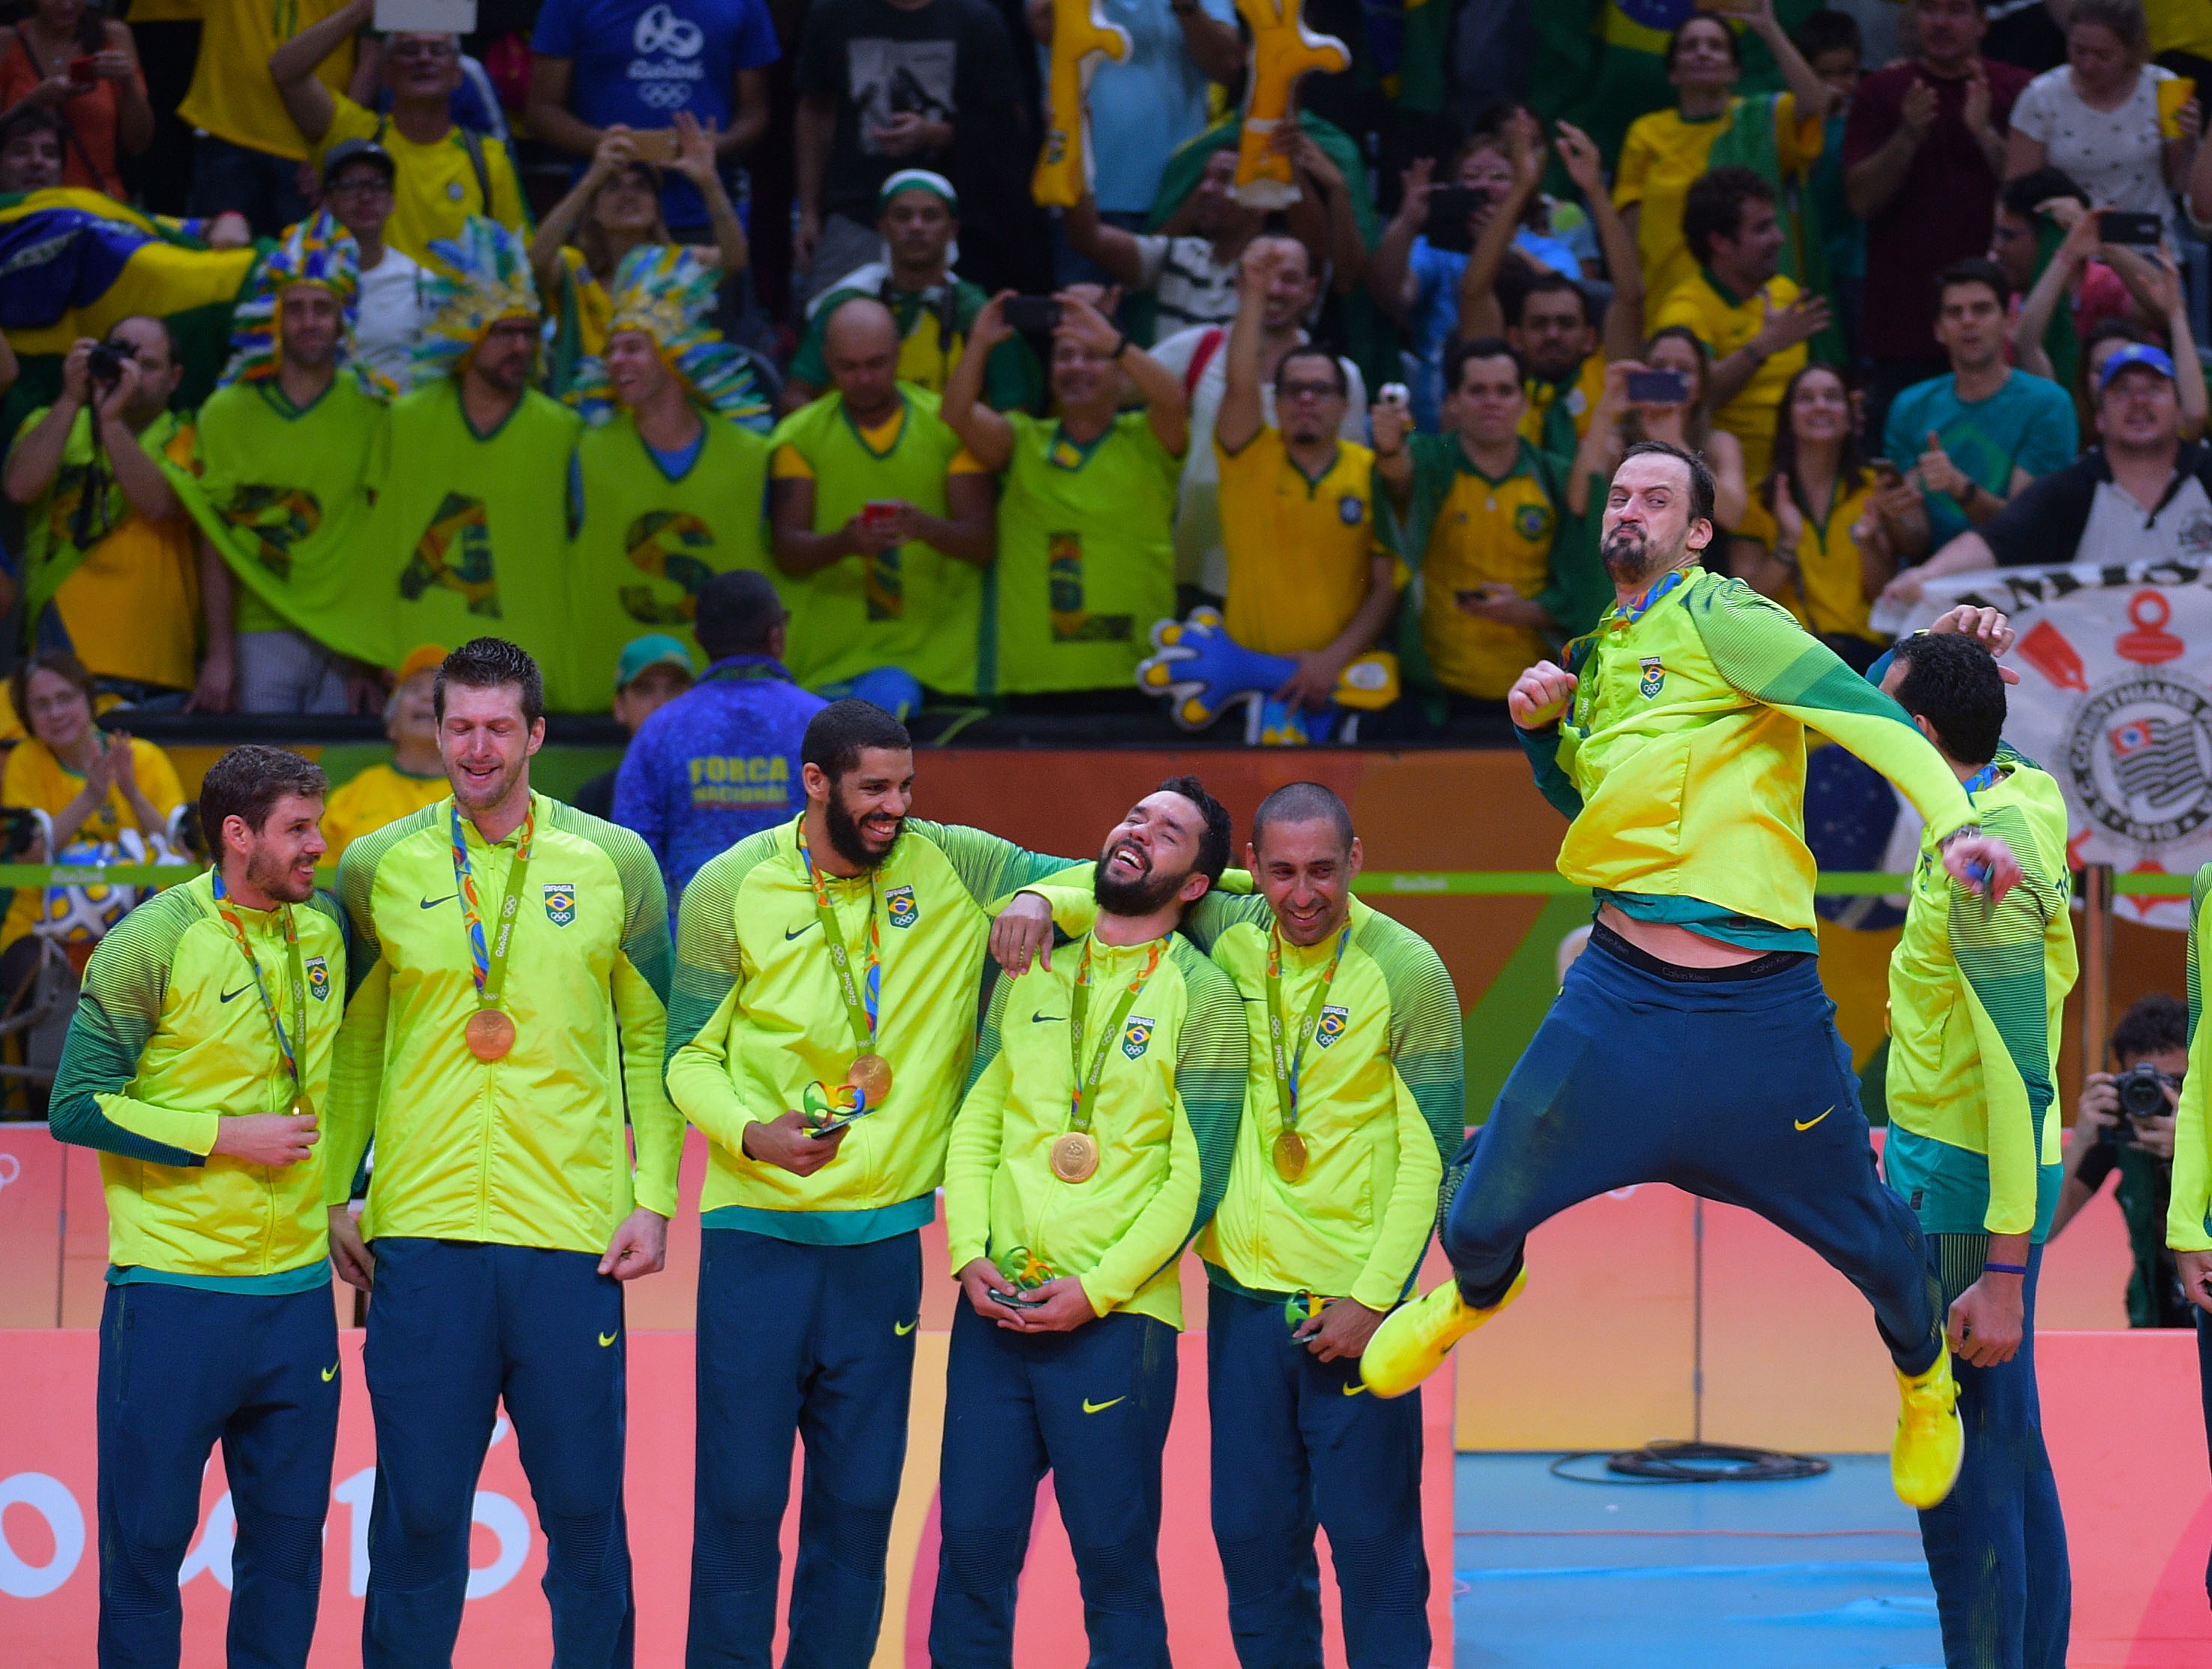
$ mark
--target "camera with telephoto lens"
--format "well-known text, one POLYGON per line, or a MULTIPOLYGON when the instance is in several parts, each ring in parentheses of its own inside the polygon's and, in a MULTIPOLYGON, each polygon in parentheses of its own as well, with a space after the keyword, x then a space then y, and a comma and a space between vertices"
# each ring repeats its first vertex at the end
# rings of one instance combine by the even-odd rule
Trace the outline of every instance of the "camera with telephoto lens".
POLYGON ((2113 1084, 2121 1115, 2110 1128, 2109 1139, 2117 1144, 2135 1139, 2134 1120, 2167 1114, 2172 1110, 2166 1094, 2167 1088, 2179 1088, 2180 1080, 2161 1071, 2146 1060, 2115 1076, 2113 1084))
POLYGON ((87 362, 88 377, 94 383, 112 385, 119 378, 124 361, 136 359, 137 345, 128 341, 97 343, 89 351, 87 362))

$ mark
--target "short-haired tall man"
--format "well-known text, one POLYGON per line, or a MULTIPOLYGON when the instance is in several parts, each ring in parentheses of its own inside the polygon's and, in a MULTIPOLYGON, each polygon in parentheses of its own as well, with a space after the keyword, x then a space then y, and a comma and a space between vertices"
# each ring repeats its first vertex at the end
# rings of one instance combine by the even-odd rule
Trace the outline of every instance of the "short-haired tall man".
POLYGON ((951 694, 974 692, 985 574, 995 555, 994 482, 939 418, 938 397, 899 379, 900 339, 890 310, 875 300, 856 296, 840 304, 823 330, 823 353, 833 390, 785 418, 772 438, 770 499, 771 548, 793 616, 794 671, 809 686, 839 685, 885 665, 902 669, 922 686, 951 694))
POLYGON ((1076 867, 974 830, 913 819, 914 757, 908 732, 879 707, 845 699, 814 714, 802 740, 804 805, 791 819, 742 841, 699 869, 682 897, 667 1079, 674 1103, 712 1144, 703 1195, 697 1326, 697 1452, 688 1664, 694 1669, 765 1664, 770 1653, 794 1437, 804 1441, 806 1468, 790 1620, 791 1656, 798 1662, 865 1664, 874 1648, 904 1447, 921 1281, 920 1230, 933 1219, 950 1128, 969 1074, 980 978, 994 910, 1021 888, 1076 867), (808 1100, 855 1108, 850 1085, 865 1094, 865 1115, 820 1134, 808 1100))
POLYGON ((475 1486, 501 1406, 513 1423, 547 1542, 546 1591, 556 1660, 586 1669, 628 1669, 635 1617, 623 1499, 626 1357, 623 1284, 662 1267, 684 1133, 660 1083, 670 953, 659 868, 640 839, 531 789, 530 761, 544 741, 544 690, 537 663, 510 642, 479 637, 446 658, 433 690, 451 797, 350 844, 337 888, 362 967, 348 1006, 331 1093, 326 1199, 338 1271, 373 1296, 365 1360, 378 1441, 362 1655, 369 1669, 448 1664, 462 1617, 475 1486), (373 1139, 376 1165, 358 1229, 343 1205, 354 1167, 373 1139))
MULTIPOLYGON (((870 295, 891 310, 900 337, 897 379, 941 397, 965 354, 977 317, 988 298, 981 288, 951 273, 949 257, 960 232, 959 197, 949 179, 930 170, 908 167, 889 176, 878 194, 877 227, 886 256, 837 278, 808 309, 808 326, 793 357, 779 409, 787 415, 817 398, 830 384, 823 341, 829 321, 845 300, 870 295)), ((1018 336, 1009 336, 988 348, 982 396, 997 410, 1030 410, 1042 391, 1042 378, 1033 351, 1018 336)))
POLYGON ((1659 300, 1652 329, 1686 325, 1705 344, 1712 361, 1706 395, 1717 425, 1735 436, 1742 446, 1746 480, 1759 482, 1768 472, 1783 391, 1809 356, 1808 343, 1830 323, 1831 309, 1825 296, 1804 291, 1778 269, 1784 234, 1778 221, 1774 186, 1749 168, 1723 166, 1694 181, 1685 201, 1682 235, 1700 270, 1659 300))
POLYGON ((1969 258, 1945 268, 1936 283, 1935 337, 1950 358, 1950 373, 1903 390, 1889 406, 1883 450, 1900 471, 1913 471, 1924 496, 1925 530, 1908 526, 1914 543, 1908 555, 1923 555, 1991 519, 2027 484, 2067 464, 2077 452, 2077 428, 2072 398, 2060 384, 2017 369, 2007 362, 2008 287, 2002 270, 1985 258, 1969 258))
POLYGON ((321 769, 291 752, 252 744, 229 751, 208 769, 199 803, 216 866, 133 910, 94 950, 53 1088, 51 1128, 57 1138, 99 1150, 112 1254, 101 1323, 98 1403, 100 1663, 153 1666, 179 1663, 182 1608, 176 1576, 198 1520, 203 1471, 221 1441, 237 1521, 228 1644, 233 1669, 301 1669, 314 1631, 340 1392, 324 1205, 327 1152, 316 1147, 347 973, 344 940, 332 905, 313 891, 325 781, 321 769))
POLYGON ((2004 839, 2019 859, 2023 877, 1993 908, 1947 871, 1935 840, 1923 835, 1901 939, 1889 962, 1885 1177, 1917 1216, 1941 1277, 1966 1447, 1957 1488, 1920 1516, 1948 1665, 1978 1669, 1997 1638, 2026 1669, 2063 1669, 2071 1606, 2064 1531, 2056 1484, 2042 1436, 2034 1369, 2034 1306, 2042 1253, 2061 1187, 2060 1140, 2054 1086, 2065 1001, 2078 968, 2069 901, 2067 804, 2055 780, 2000 740, 2007 707, 2003 682, 1990 650, 1970 635, 1951 633, 1907 636, 1877 669, 1880 687, 1907 712, 1961 783, 1984 830, 2004 839))
POLYGON ((1049 1471, 1078 1571, 1093 1665, 1166 1665, 1170 1648, 1158 1566, 1163 1454, 1175 1402, 1182 1249, 1212 1217, 1231 1172, 1247 1076, 1247 1033, 1237 987, 1177 927, 1218 877, 1230 856, 1230 816, 1194 777, 1178 776, 1144 798, 1109 834, 1093 871, 1094 922, 1076 943, 996 986, 983 1026, 974 1081, 953 1126, 945 1174, 950 1264, 967 1301, 956 1308, 948 1368, 940 1490, 942 1544, 929 1640, 930 1660, 943 1669, 1012 1669, 1016 1587, 1026 1560, 1038 1484, 1049 1471))
POLYGON ((668 898, 678 901, 702 865, 751 834, 790 818, 803 800, 800 753, 806 724, 827 704, 794 683, 784 663, 789 614, 765 575, 740 569, 709 578, 699 589, 695 630, 708 663, 692 687, 639 724, 616 777, 613 820, 643 837, 660 866, 668 898))
POLYGON ((1774 604, 1698 565, 1714 537, 1711 476, 1696 456, 1662 443, 1638 442, 1613 472, 1603 515, 1601 550, 1618 601, 1559 666, 1540 660, 1514 686, 1508 707, 1545 796, 1572 821, 1560 851, 1560 871, 1597 894, 1592 938, 1474 1143, 1444 1227, 1455 1276, 1385 1322, 1363 1360, 1365 1382, 1384 1395, 1407 1391, 1520 1290, 1525 1235, 1569 1205, 1610 1189, 1656 1180, 1752 1208, 1819 1253, 1868 1296, 1898 1374, 1903 1405, 1892 1456, 1893 1484, 1909 1505, 1932 1507, 1950 1490, 1962 1454, 1954 1377, 1921 1231, 1909 1208, 1879 1183, 1850 1059, 1818 977, 1812 901, 1816 867, 1802 838, 1803 730, 1813 725, 1899 785, 1923 815, 1948 873, 2000 901, 2020 879, 2020 865, 2002 839, 1982 833, 1958 778, 1908 718, 1774 604), (1656 1083, 1638 1064, 1664 1055, 1678 1070, 1656 1083))
POLYGON ((1322 785, 1297 782, 1270 793, 1255 812, 1245 854, 1259 896, 1209 894, 1189 915, 1185 927, 1237 984, 1249 1038, 1245 1107, 1224 1200, 1197 1243, 1207 1272, 1213 1527, 1229 1587, 1231 1634, 1249 1669, 1316 1660, 1322 1642, 1316 1526, 1327 1529, 1336 1562, 1348 1662, 1367 1669, 1421 1669, 1431 1661, 1419 1490, 1422 1440, 1419 1399, 1359 1397, 1358 1357, 1382 1318, 1410 1293, 1433 1223, 1443 1167, 1466 1135, 1461 1011, 1450 979, 1434 949, 1411 931, 1352 896, 1364 855, 1344 802, 1322 785), (1303 1298, 1304 1317, 1286 1328, 1285 1306, 1303 1298))

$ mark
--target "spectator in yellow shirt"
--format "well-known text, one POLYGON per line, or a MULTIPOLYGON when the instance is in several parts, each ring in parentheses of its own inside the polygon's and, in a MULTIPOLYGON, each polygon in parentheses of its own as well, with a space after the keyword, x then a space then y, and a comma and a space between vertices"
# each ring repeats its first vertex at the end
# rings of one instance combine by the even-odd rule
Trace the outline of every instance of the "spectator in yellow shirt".
POLYGON ((447 653, 442 646, 427 644, 412 651, 398 668, 396 684, 385 707, 386 733, 394 750, 391 762, 370 766, 328 796, 321 828, 330 850, 323 864, 333 869, 349 842, 435 802, 450 792, 440 755, 433 692, 436 672, 447 653))
POLYGON ((1259 349, 1270 280, 1289 252, 1281 237, 1255 239, 1242 256, 1239 304, 1225 348, 1225 385, 1214 427, 1220 519, 1227 566, 1225 630, 1243 648, 1296 658, 1297 670, 1273 699, 1310 713, 1328 706, 1343 669, 1370 646, 1389 620, 1396 598, 1395 556, 1376 536, 1372 492, 1375 455, 1369 448, 1339 439, 1350 390, 1343 366, 1325 347, 1295 346, 1273 367, 1261 366, 1259 349), (1273 373, 1279 428, 1266 422, 1261 389, 1273 373))
MULTIPOLYGON (((200 20, 199 44, 189 89, 176 112, 181 123, 198 130, 192 145, 189 213, 198 217, 233 211, 244 215, 256 236, 270 236, 307 216, 313 205, 300 188, 298 167, 308 150, 267 70, 272 54, 299 30, 318 24, 343 6, 344 0, 198 0, 189 14, 165 11, 165 16, 189 15, 200 20)), ((343 92, 356 70, 355 28, 349 27, 319 55, 310 70, 331 95, 343 92)))
POLYGON ((384 39, 380 76, 392 100, 391 112, 380 117, 321 80, 319 67, 372 21, 374 0, 350 0, 349 3, 295 36, 270 56, 267 70, 318 167, 328 149, 349 139, 373 139, 393 158, 398 172, 394 208, 385 230, 385 241, 421 263, 435 265, 428 247, 433 240, 459 239, 467 216, 483 215, 526 238, 529 222, 512 157, 505 143, 456 125, 450 114, 450 97, 463 78, 459 41, 453 35, 395 31, 384 39))
POLYGON ((1683 212, 1684 237, 1698 269, 1661 302, 1655 329, 1684 325, 1696 335, 1712 356, 1709 396, 1717 426, 1735 436, 1742 446, 1747 479, 1763 480, 1769 466, 1782 391, 1809 359, 1808 342, 1829 324, 1831 311, 1826 297, 1805 292, 1777 269, 1784 235, 1777 220, 1775 189, 1747 168, 1723 167, 1705 175, 1689 191, 1683 212))

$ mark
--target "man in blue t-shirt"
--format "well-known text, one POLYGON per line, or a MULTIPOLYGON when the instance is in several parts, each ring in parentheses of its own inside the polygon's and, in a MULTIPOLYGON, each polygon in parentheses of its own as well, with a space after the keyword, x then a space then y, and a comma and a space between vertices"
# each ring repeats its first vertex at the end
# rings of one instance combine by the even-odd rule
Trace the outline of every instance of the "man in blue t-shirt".
POLYGON ((1927 532, 1908 526, 1907 554, 1917 559, 1942 548, 1951 539, 1993 519, 2019 489, 2072 461, 2078 448, 2077 422, 2071 398, 2058 384, 2006 364, 2008 287, 2001 269, 1985 258, 1954 262, 1938 278, 1935 334, 1951 358, 1952 373, 1905 388, 1888 409, 1884 452, 1923 495, 1927 532))
POLYGON ((641 835, 660 865, 672 914, 684 886, 704 864, 749 834, 787 821, 805 799, 799 777, 801 744, 806 725, 825 702, 794 684, 782 662, 788 614, 767 577, 751 570, 732 570, 708 578, 697 594, 694 633, 711 662, 690 689, 652 713, 638 729, 617 775, 612 821, 641 835))
MULTIPOLYGON (((533 62, 526 116, 533 136, 577 157, 579 172, 612 126, 642 131, 673 130, 675 112, 688 110, 701 124, 715 124, 717 155, 725 167, 755 146, 770 118, 767 67, 781 55, 767 0, 544 0, 532 41, 533 62)), ((690 182, 670 170, 663 187, 663 218, 678 234, 708 225, 706 203, 690 182)))

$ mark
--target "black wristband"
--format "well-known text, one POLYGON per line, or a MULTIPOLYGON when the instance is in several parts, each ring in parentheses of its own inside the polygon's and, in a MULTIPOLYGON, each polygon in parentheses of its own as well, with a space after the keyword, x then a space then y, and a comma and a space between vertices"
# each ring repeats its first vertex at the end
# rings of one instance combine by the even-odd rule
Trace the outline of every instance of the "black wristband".
POLYGON ((1128 333, 1124 332, 1120 335, 1116 346, 1109 355, 1109 361, 1117 362, 1127 350, 1135 345, 1128 333))

